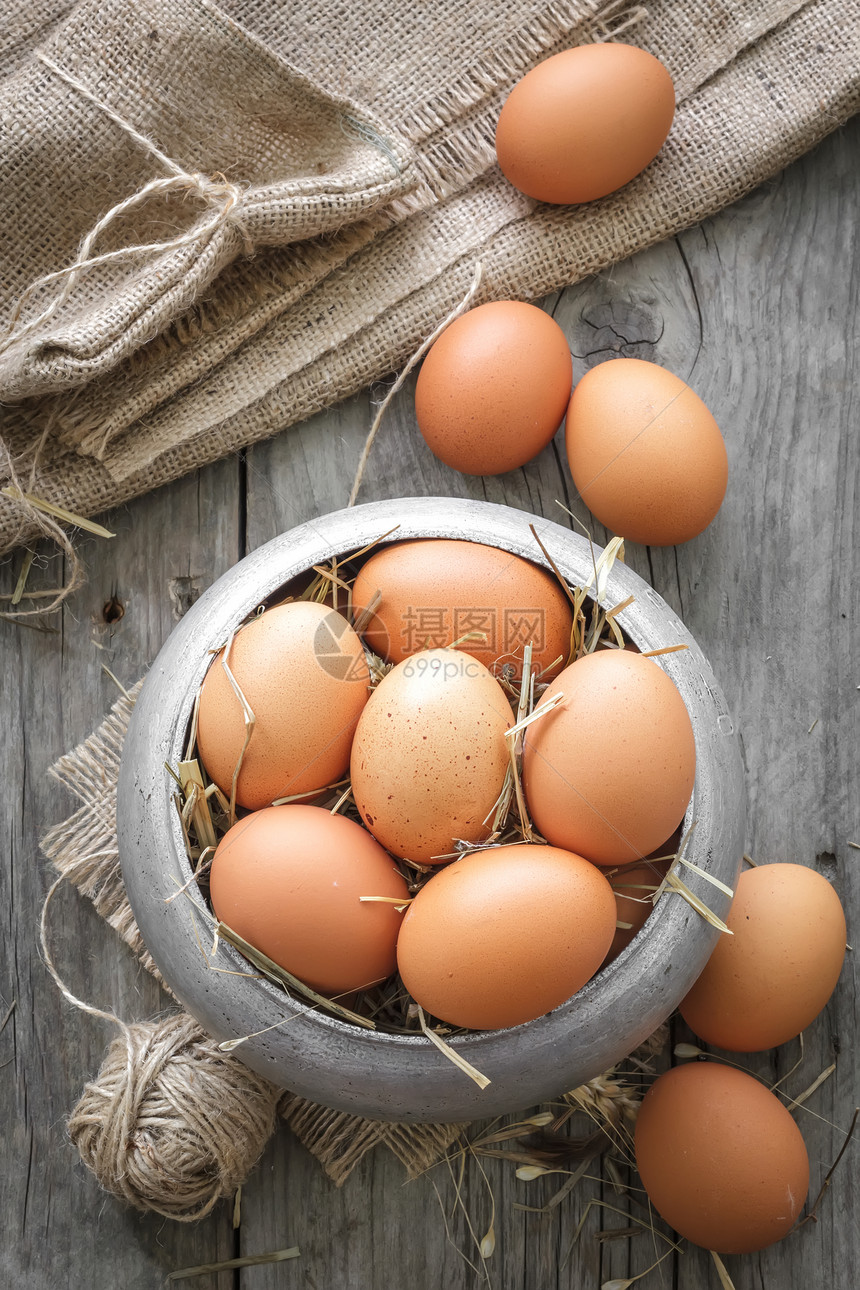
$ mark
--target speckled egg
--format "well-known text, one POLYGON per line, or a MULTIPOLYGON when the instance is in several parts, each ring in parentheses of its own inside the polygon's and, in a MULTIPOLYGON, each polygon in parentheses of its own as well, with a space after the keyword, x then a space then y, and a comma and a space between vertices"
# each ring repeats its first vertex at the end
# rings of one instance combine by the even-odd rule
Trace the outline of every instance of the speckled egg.
POLYGON ((468 854, 431 878, 421 889, 406 914, 398 941, 398 968, 406 988, 426 1011, 454 1026, 484 1029, 514 1026, 539 1017, 567 1000, 597 971, 611 941, 615 920, 615 902, 607 879, 584 858, 549 846, 519 844, 468 854))
POLYGON ((441 539, 427 539, 394 544, 369 557, 353 582, 352 605, 357 623, 363 607, 370 605, 378 591, 382 597, 367 628, 361 631, 370 648, 386 659, 397 662, 422 649, 448 646, 459 640, 458 649, 478 659, 497 676, 521 677, 524 645, 533 644, 532 667, 548 680, 560 670, 569 654, 572 613, 570 601, 554 575, 509 552, 474 542, 441 539), (460 639, 470 631, 483 632, 487 641, 460 639))
POLYGON ((573 368, 568 343, 559 325, 544 311, 526 302, 500 301, 478 306, 454 321, 436 341, 425 358, 416 384, 415 409, 419 430, 433 453, 452 468, 471 475, 495 475, 520 467, 533 458, 550 442, 564 417, 570 395, 573 368))
POLYGON ((605 196, 629 182, 651 162, 661 148, 671 128, 675 107, 674 87, 668 71, 658 59, 642 49, 621 43, 601 42, 562 51, 538 64, 513 88, 502 109, 496 129, 496 150, 501 171, 514 186, 529 196, 550 203, 583 203, 605 196))
POLYGON ((698 980, 680 1005, 682 1016, 694 1032, 707 1043, 738 1052, 762 1051, 789 1041, 807 1027, 824 1008, 839 978, 846 950, 846 922, 840 899, 831 884, 817 871, 799 864, 773 863, 746 870, 740 876, 727 920, 732 936, 722 935, 698 980))
POLYGON ((409 901, 406 883, 383 848, 358 823, 316 806, 296 804, 265 808, 240 820, 227 832, 217 847, 210 873, 210 896, 217 917, 245 940, 310 987, 328 995, 349 993, 386 979, 395 970, 395 946, 403 914, 391 903, 360 900, 364 896, 386 896, 409 901))
POLYGON ((656 364, 637 359, 619 358, 592 367, 576 385, 569 405, 566 427, 566 451, 575 487, 596 518, 613 532, 638 543, 662 546, 688 541, 702 532, 718 513, 727 488, 728 462, 724 439, 714 418, 700 398, 680 378, 656 364))
POLYGON ((698 1062, 673 1068, 658 1078, 646 1095, 639 1110, 635 1136, 636 1163, 650 1201, 664 1220, 678 1233, 699 1246, 722 1253, 739 1254, 760 1250, 785 1237, 799 1216, 808 1194, 809 1160, 801 1133, 785 1106, 765 1086, 745 1072, 714 1062, 698 1062))
MULTIPOLYGON (((341 778, 347 770, 353 733, 368 696, 369 675, 361 641, 343 616, 324 605, 299 600, 270 609, 252 620, 235 635, 227 662, 254 715, 255 723, 237 781, 236 802, 255 810, 280 798, 314 793, 341 778)), ((243 708, 223 666, 223 649, 212 662, 201 689, 197 738, 198 751, 209 777, 228 795, 246 735, 243 708)))
POLYGON ((477 843, 490 836, 488 818, 501 791, 509 761, 505 732, 513 723, 510 704, 498 682, 480 662, 457 650, 437 649, 414 654, 393 668, 377 686, 359 721, 352 748, 351 773, 353 796, 364 822, 378 840, 395 854, 425 866, 443 862, 451 857, 458 839, 477 843))
POLYGON ((582 657, 564 670, 545 691, 538 708, 560 693, 564 696, 557 706, 527 729, 524 742, 523 783, 528 806, 538 830, 551 844, 574 851, 599 865, 625 864, 649 855, 680 824, 689 801, 695 778, 695 746, 692 723, 678 689, 656 661, 624 650, 605 650, 582 657))

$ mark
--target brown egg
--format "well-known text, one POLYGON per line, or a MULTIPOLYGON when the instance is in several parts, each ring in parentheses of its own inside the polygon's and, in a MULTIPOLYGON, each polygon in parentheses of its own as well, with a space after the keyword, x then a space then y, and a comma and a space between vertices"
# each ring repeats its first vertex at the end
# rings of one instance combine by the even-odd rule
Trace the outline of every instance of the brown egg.
POLYGON ((356 730, 351 759, 351 779, 354 800, 368 829, 393 853, 424 865, 440 863, 454 851, 456 839, 479 843, 490 835, 487 820, 501 791, 509 761, 504 732, 513 724, 511 707, 500 685, 480 662, 457 650, 439 650, 421 652, 402 661, 386 675, 373 693, 356 730))
POLYGON ((569 600, 554 576, 526 560, 497 548, 467 541, 432 539, 398 543, 373 554, 360 570, 353 586, 352 600, 356 623, 361 609, 370 604, 377 590, 383 594, 368 628, 361 632, 371 649, 395 663, 422 649, 451 645, 469 631, 484 631, 487 641, 461 641, 457 648, 479 660, 497 676, 521 677, 523 649, 528 642, 533 644, 532 666, 539 673, 560 659, 544 679, 556 675, 569 655, 572 612, 569 600))
POLYGON ((605 961, 609 962, 631 943, 654 909, 652 897, 660 885, 670 862, 662 861, 649 865, 639 865, 624 869, 609 878, 616 903, 616 917, 618 922, 628 926, 617 926, 605 961))
POLYGON ((550 442, 564 417, 571 390, 572 366, 568 343, 559 325, 543 310, 523 302, 501 301, 480 305, 454 321, 433 345, 423 363, 416 386, 415 407, 419 429, 433 453, 450 467, 471 475, 495 475, 518 468, 533 458, 550 442))
POLYGON ((674 87, 664 64, 645 51, 625 44, 599 43, 568 49, 541 62, 515 86, 502 108, 496 131, 496 147, 499 164, 506 178, 523 193, 549 203, 581 203, 605 196, 629 182, 653 160, 669 133, 675 110, 674 87))
POLYGON ((428 1012, 452 1025, 477 1029, 507 1028, 536 1018, 565 1002, 596 972, 611 940, 615 916, 613 895, 605 877, 582 857, 550 847, 520 844, 468 854, 431 878, 421 889, 405 916, 398 943, 398 969, 409 993, 428 1012))
POLYGON ((623 358, 603 362, 586 373, 574 389, 567 418, 566 449, 575 487, 596 518, 613 532, 638 543, 662 546, 684 542, 698 535, 715 518, 725 494, 728 475, 727 453, 719 427, 703 402, 681 379, 654 363, 623 358))
POLYGON ((314 806, 296 804, 266 808, 243 818, 226 833, 217 848, 210 872, 210 894, 215 916, 248 942, 313 989, 328 995, 342 995, 384 980, 395 971, 395 945, 403 916, 393 904, 361 901, 360 897, 379 895, 409 900, 405 881, 384 849, 356 822, 314 806))
POLYGON ((649 1198, 661 1217, 682 1236, 702 1247, 722 1253, 737 1254, 761 1250, 784 1237, 799 1216, 807 1196, 810 1165, 801 1133, 785 1106, 768 1089, 747 1073, 713 1062, 698 1062, 669 1070, 656 1081, 643 1100, 637 1119, 635 1145, 637 1166, 649 1198))
POLYGON ((558 706, 528 728, 524 739, 523 782, 527 803, 536 827, 550 843, 581 854, 599 865, 625 864, 648 855, 678 826, 691 796, 695 775, 695 746, 691 721, 677 687, 655 661, 624 650, 607 650, 584 656, 565 669, 544 692, 538 708, 560 692, 565 696, 558 706))
POLYGON ((763 1051, 789 1041, 807 1027, 824 1008, 839 978, 846 948, 846 924, 841 902, 831 884, 817 871, 799 864, 774 863, 742 872, 726 923, 733 935, 723 935, 698 979, 680 1006, 681 1014, 694 1032, 708 1043, 737 1052, 763 1051))
MULTIPOLYGON (((367 700, 369 675, 361 641, 343 616, 322 605, 299 601, 269 609, 246 626, 235 636, 227 663, 255 715, 255 723, 238 778, 236 800, 241 806, 256 809, 282 797, 310 794, 341 778, 348 767, 352 737, 359 716, 367 700)), ((202 685, 198 726, 198 752, 209 776, 228 796, 246 732, 242 706, 222 665, 223 651, 213 661, 202 685)))

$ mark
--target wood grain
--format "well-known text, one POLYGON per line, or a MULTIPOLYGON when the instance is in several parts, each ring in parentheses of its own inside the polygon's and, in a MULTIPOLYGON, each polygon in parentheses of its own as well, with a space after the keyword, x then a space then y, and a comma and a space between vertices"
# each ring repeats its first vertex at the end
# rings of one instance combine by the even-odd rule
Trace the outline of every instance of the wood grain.
MULTIPOLYGON (((131 1213, 100 1193, 64 1136, 64 1120, 112 1037, 110 1025, 76 1013, 60 999, 38 956, 36 920, 50 876, 37 851, 37 836, 72 805, 45 774, 50 763, 94 728, 116 693, 102 663, 127 685, 146 669, 184 606, 240 556, 287 527, 344 505, 380 386, 237 458, 218 464, 108 516, 114 541, 81 540, 88 580, 46 634, 0 622, 3 817, 7 856, 0 882, 6 925, 0 971, 0 1017, 16 1002, 0 1041, 0 1113, 4 1127, 0 1196, 0 1280, 17 1290, 156 1290, 172 1268, 299 1244, 300 1260, 197 1278, 200 1290, 390 1290, 491 1285, 498 1290, 597 1290, 604 1280, 642 1273, 654 1259, 650 1236, 599 1243, 596 1231, 627 1226, 625 1217, 592 1206, 575 1247, 573 1236, 589 1200, 627 1207, 605 1179, 584 1182, 549 1214, 526 1213, 514 1205, 544 1206, 565 1180, 561 1174, 521 1183, 508 1162, 467 1159, 459 1195, 445 1164, 410 1184, 392 1156, 377 1151, 338 1192, 286 1129, 278 1133, 243 1192, 241 1229, 234 1234, 228 1204, 194 1228, 131 1213), (495 1205, 496 1251, 479 1277, 464 1261, 489 1226, 495 1205)), ((689 380, 724 428, 732 467, 729 491, 718 519, 702 537, 680 549, 628 548, 628 562, 680 613, 709 656, 742 730, 750 800, 748 848, 758 860, 795 860, 817 866, 837 887, 853 925, 860 909, 860 812, 856 770, 860 731, 857 547, 858 479, 856 213, 860 197, 860 121, 855 121, 768 186, 707 222, 545 302, 570 338, 576 375, 619 352, 661 362, 689 380)), ((359 500, 415 494, 487 497, 567 522, 559 500, 603 543, 606 534, 572 493, 561 437, 525 469, 492 480, 461 477, 434 459, 415 430, 410 381, 387 414, 359 500)), ((847 1152, 814 1225, 762 1255, 725 1259, 737 1290, 851 1290, 857 1281, 857 1144, 847 1152)), ((835 1059, 837 1070, 797 1115, 810 1151, 813 1195, 838 1151, 858 1096, 857 994, 853 955, 849 955, 837 993, 805 1038, 804 1060, 784 1086, 796 1095, 835 1059)), ((84 901, 64 891, 50 920, 55 958, 74 992, 129 1019, 149 1017, 167 1002, 84 901)), ((635 1284, 700 1290, 720 1284, 708 1254, 689 1247, 635 1284)), ((768 1080, 784 1076, 800 1056, 798 1042, 743 1062, 768 1080)), ((42 550, 30 584, 49 586, 62 572, 42 550)), ((2 569, 3 590, 13 588, 21 560, 18 554, 2 569)))

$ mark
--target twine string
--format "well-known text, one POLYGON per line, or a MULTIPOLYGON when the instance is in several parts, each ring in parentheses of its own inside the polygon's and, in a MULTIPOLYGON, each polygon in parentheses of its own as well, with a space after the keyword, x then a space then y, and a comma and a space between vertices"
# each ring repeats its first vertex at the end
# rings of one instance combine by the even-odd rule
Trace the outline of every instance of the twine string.
MULTIPOLYGON (((35 52, 39 61, 107 116, 170 173, 151 180, 100 217, 82 241, 75 259, 67 266, 44 275, 29 284, 19 298, 0 342, 0 356, 51 319, 68 301, 84 273, 97 266, 133 256, 149 256, 209 241, 228 222, 240 232, 246 253, 251 254, 254 246, 238 214, 244 195, 240 187, 227 181, 223 175, 213 178, 185 171, 150 139, 44 52, 35 52), (95 255, 95 247, 106 230, 123 216, 141 206, 154 195, 185 191, 197 194, 211 210, 211 214, 187 232, 167 240, 127 246, 95 255), (25 323, 21 316, 37 292, 61 282, 61 288, 43 309, 25 323)), ((83 581, 80 561, 72 543, 62 526, 28 501, 24 493, 33 492, 44 446, 56 421, 56 406, 46 421, 31 458, 29 490, 23 486, 6 442, 0 437, 0 464, 18 495, 15 504, 22 524, 28 520, 44 535, 56 541, 69 561, 69 576, 49 605, 29 610, 18 609, 1 615, 6 618, 21 619, 49 614, 58 608, 83 581)))
POLYGON ((136 192, 115 205, 99 219, 81 243, 75 259, 67 266, 44 275, 28 285, 18 300, 4 336, 0 342, 0 355, 19 342, 47 321, 67 302, 83 274, 91 268, 123 258, 156 254, 208 241, 229 221, 242 235, 246 254, 254 250, 247 231, 236 213, 244 198, 243 189, 220 176, 209 177, 198 172, 188 172, 158 148, 154 141, 135 127, 74 76, 41 50, 35 56, 56 75, 102 111, 170 173, 166 176, 149 181, 136 192), (105 230, 126 214, 140 206, 155 194, 164 194, 177 191, 195 192, 212 210, 211 217, 187 232, 165 241, 136 244, 93 255, 94 247, 105 230), (25 323, 21 323, 22 312, 37 292, 57 282, 63 282, 62 288, 42 311, 25 323))
POLYGON ((630 4, 628 0, 609 0, 611 1, 594 16, 603 34, 595 39, 595 43, 602 43, 609 40, 617 40, 620 35, 640 25, 648 13, 644 5, 630 4))
POLYGON ((483 275, 483 265, 479 260, 476 264, 472 281, 464 297, 438 325, 411 356, 379 406, 365 441, 348 501, 348 508, 355 504, 364 476, 374 441, 378 432, 384 415, 394 397, 401 388, 409 374, 447 327, 470 307, 480 287, 483 275))
POLYGON ((48 925, 48 911, 55 894, 67 879, 74 883, 76 872, 80 870, 89 871, 92 861, 102 856, 115 855, 116 850, 89 853, 76 859, 52 884, 47 893, 42 907, 39 930, 40 934, 40 944, 43 960, 59 991, 68 1002, 81 1011, 116 1024, 127 1036, 129 1028, 115 1013, 106 1011, 84 1001, 74 995, 64 982, 57 969, 49 946, 48 925))
POLYGON ((120 1018, 77 997, 62 980, 49 947, 48 912, 55 893, 67 878, 77 885, 95 859, 117 855, 114 848, 77 857, 51 885, 43 904, 40 922, 40 941, 43 959, 62 996, 77 1009, 117 1025, 121 1032, 113 1041, 96 1079, 87 1085, 69 1120, 69 1136, 104 1189, 142 1210, 151 1210, 180 1221, 194 1221, 208 1214, 221 1197, 232 1195, 247 1177, 273 1132, 280 1091, 269 1081, 218 1050, 217 1045, 186 1012, 178 1012, 144 1023, 125 1024, 120 1018))

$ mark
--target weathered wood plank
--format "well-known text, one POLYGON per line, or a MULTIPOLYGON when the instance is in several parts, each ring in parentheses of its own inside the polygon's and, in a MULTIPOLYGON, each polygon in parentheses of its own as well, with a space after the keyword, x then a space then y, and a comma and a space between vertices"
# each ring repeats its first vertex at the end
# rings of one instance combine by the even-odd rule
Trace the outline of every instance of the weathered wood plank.
MULTIPOLYGON (((13 1059, 0 1073, 0 1115, 6 1126, 0 1184, 0 1280, 21 1290, 66 1286, 79 1290, 116 1286, 144 1290, 163 1284, 166 1272, 210 1257, 232 1258, 235 1239, 224 1208, 196 1229, 129 1211, 104 1196, 64 1135, 64 1122, 87 1080, 95 1076, 116 1029, 69 1006, 58 993, 38 955, 38 923, 43 897, 52 876, 37 850, 38 836, 75 807, 67 792, 46 776, 50 763, 93 730, 117 696, 116 684, 101 670, 105 663, 123 684, 131 684, 145 671, 175 621, 170 591, 173 579, 187 579, 178 590, 203 589, 239 555, 237 467, 230 461, 110 515, 106 522, 118 535, 112 542, 86 538, 80 543, 89 578, 58 619, 59 635, 44 635, 1 621, 0 709, 5 719, 0 759, 10 861, 0 869, 0 899, 8 917, 0 970, 0 1015, 14 998, 17 1008, 0 1039, 0 1062, 13 1059), (114 600, 109 616, 123 613, 114 623, 105 622, 104 606, 114 600)), ((131 1021, 151 1017, 170 1002, 84 899, 64 888, 55 899, 50 921, 53 956, 70 989, 83 999, 131 1021)), ((48 585, 58 571, 33 568, 31 586, 48 585)), ((206 1290, 225 1290, 232 1277, 199 1281, 206 1290)), ((7 586, 17 576, 17 561, 4 571, 7 586)))
MULTIPOLYGON (((857 278, 848 271, 855 229, 845 207, 857 182, 857 122, 799 167, 741 205, 682 238, 705 317, 711 320, 697 367, 703 396, 727 428, 733 471, 733 490, 699 561, 694 545, 679 552, 677 578, 680 609, 708 650, 743 732, 750 802, 748 846, 760 861, 791 860, 815 866, 834 882, 852 922, 858 913, 858 853, 847 846, 860 825, 855 763, 860 737, 856 623, 860 614, 860 588, 853 565, 858 541, 857 340, 857 278)), ((821 1018, 807 1031, 805 1063, 786 1083, 788 1093, 798 1094, 839 1055, 837 1071, 797 1117, 809 1148, 813 1197, 841 1144, 858 1096, 854 960, 849 954, 839 988, 821 1018)), ((726 1259, 737 1290, 780 1283, 853 1285, 857 1255, 856 1148, 819 1217, 797 1237, 752 1259, 726 1259)), ((763 1076, 782 1077, 797 1060, 798 1043, 742 1063, 763 1076)), ((707 1259, 691 1251, 684 1261, 680 1287, 703 1284, 707 1259)), ((668 559, 658 572, 671 583, 668 559)))
MULTIPOLYGON (((852 169, 854 138, 848 130, 769 188, 694 230, 547 302, 570 338, 577 375, 615 352, 657 360, 687 378, 714 411, 726 435, 732 462, 731 489, 717 522, 699 540, 675 551, 629 547, 628 560, 686 620, 709 654, 742 725, 750 775, 750 847, 764 859, 788 858, 810 863, 825 852, 821 865, 853 911, 858 902, 847 838, 857 828, 856 803, 847 797, 852 742, 821 736, 812 768, 808 728, 817 714, 851 732, 839 698, 851 683, 848 631, 858 592, 846 552, 853 550, 854 509, 841 501, 856 479, 856 438, 849 463, 852 374, 846 320, 856 317, 855 286, 846 273, 833 282, 833 244, 850 236, 843 195, 857 182, 852 169), (839 387, 820 398, 818 375, 829 372, 839 387), (829 627, 824 665, 813 624, 829 627), (784 682, 774 689, 775 662, 784 682), (821 224, 832 233, 812 237, 821 224)), ((356 400, 301 427, 298 447, 288 435, 249 454, 249 542, 254 546, 290 523, 343 505, 373 409, 365 399, 356 400)), ((564 520, 554 498, 570 506, 572 487, 563 464, 563 437, 523 471, 493 480, 468 480, 435 461, 415 431, 410 381, 388 411, 359 500, 426 492, 485 497, 564 520)), ((653 1259, 648 1239, 605 1245, 596 1262, 559 1267, 562 1232, 601 1191, 587 1185, 551 1220, 511 1213, 512 1200, 543 1204, 555 1186, 511 1183, 512 1167, 486 1163, 500 1215, 493 1285, 590 1285, 643 1271, 653 1259)), ((429 1231, 429 1191, 414 1183, 398 1196, 388 1194, 383 1213, 369 1207, 361 1222, 334 1219, 329 1204, 303 1206, 310 1275, 348 1286, 364 1286, 373 1251, 396 1228, 406 1245, 411 1224, 421 1222, 422 1247, 435 1282, 466 1285, 473 1274, 437 1261, 438 1233, 429 1231), (342 1243, 353 1252, 348 1273, 337 1252, 342 1243)), ((844 1163, 841 1198, 798 1238, 753 1260, 728 1260, 738 1287, 753 1285, 764 1266, 773 1285, 813 1284, 815 1266, 837 1266, 854 1251, 854 1232, 842 1208, 853 1193, 849 1168, 844 1163)), ((856 1086, 856 1058, 843 1040, 839 1073, 816 1095, 802 1121, 809 1145, 815 1190, 839 1147, 840 1133, 814 1117, 817 1113, 846 1129, 856 1086)), ((844 987, 807 1037, 805 1063, 787 1084, 797 1094, 831 1061, 831 1027, 850 1035, 854 995, 844 987)), ((678 1287, 718 1284, 709 1256, 689 1251, 677 1264, 678 1287)), ((744 1064, 767 1079, 781 1078, 797 1060, 797 1044, 775 1054, 748 1058, 744 1064)), ((266 1228, 272 1203, 250 1185, 243 1238, 266 1228)), ((606 533, 575 500, 572 509, 602 544, 606 533)), ((369 1181, 362 1173, 345 1186, 370 1200, 369 1181)), ((275 1286, 275 1273, 258 1269, 249 1285, 275 1286)), ((623 1218, 593 1214, 592 1227, 623 1225, 623 1218)), ((392 1278, 408 1284, 403 1252, 392 1267, 392 1278)), ((666 1265, 641 1280, 644 1287, 661 1284, 666 1265)), ((292 1157, 288 1168, 295 1183, 300 1161, 292 1157)), ((692 1038, 678 1023, 678 1038, 692 1038)), ((605 1187, 601 1198, 618 1202, 605 1187)))
MULTIPOLYGON (((855 772, 858 728, 856 528, 858 461, 856 394, 857 276, 850 273, 858 201, 857 120, 772 184, 705 225, 546 302, 570 338, 577 369, 619 351, 656 359, 686 377, 714 411, 729 441, 733 480, 720 517, 705 535, 675 552, 630 547, 627 560, 679 611, 709 655, 743 731, 750 791, 749 847, 758 858, 814 862, 836 885, 856 924, 860 829, 855 772)), ((0 877, 8 917, 0 970, 0 1016, 14 997, 18 1005, 0 1040, 0 1096, 7 1131, 0 1183, 0 1276, 12 1287, 155 1290, 170 1268, 298 1243, 301 1260, 198 1280, 201 1289, 303 1287, 313 1290, 372 1290, 481 1284, 454 1247, 473 1257, 467 1225, 445 1166, 409 1185, 394 1157, 379 1151, 337 1192, 304 1149, 282 1130, 244 1190, 242 1232, 233 1234, 227 1205, 194 1229, 127 1212, 100 1193, 63 1138, 62 1123, 111 1038, 108 1025, 79 1015, 60 1000, 36 954, 36 919, 49 876, 36 854, 36 837, 69 808, 65 795, 44 778, 48 764, 93 728, 115 696, 102 661, 127 685, 148 665, 173 623, 173 606, 276 532, 345 504, 373 408, 363 395, 248 453, 244 462, 217 465, 108 517, 119 533, 113 543, 83 542, 89 580, 61 617, 61 636, 42 636, 0 621, 0 706, 8 733, 0 751, 8 862, 0 877), (114 594, 126 613, 111 627, 101 611, 114 594), (449 1216, 449 1245, 434 1182, 449 1216)), ((570 1260, 564 1261, 584 1207, 591 1198, 617 1203, 609 1184, 586 1182, 550 1215, 522 1213, 513 1204, 545 1205, 564 1177, 518 1182, 507 1162, 485 1162, 496 1211, 497 1249, 487 1267, 495 1290, 596 1290, 605 1279, 641 1273, 653 1259, 650 1237, 598 1246, 593 1233, 626 1220, 592 1208, 570 1260)), ((565 521, 556 497, 590 525, 587 510, 573 498, 561 439, 524 470, 494 481, 466 479, 436 462, 415 432, 410 381, 389 410, 359 499, 422 493, 486 497, 565 521)), ((726 1260, 737 1290, 853 1286, 857 1251, 857 1152, 850 1149, 815 1225, 760 1257, 726 1260)), ((805 1063, 786 1083, 797 1094, 838 1054, 838 1069, 802 1114, 815 1190, 839 1147, 857 1095, 856 988, 852 958, 831 1004, 807 1037, 805 1063)), ((149 1017, 164 1001, 83 900, 63 892, 52 923, 56 958, 74 991, 127 1017, 149 1017)), ((636 1285, 696 1290, 719 1285, 708 1255, 689 1249, 673 1270, 671 1259, 636 1285)), ((463 1198, 479 1238, 490 1222, 490 1192, 473 1160, 464 1171, 463 1198)), ((797 1044, 743 1063, 769 1079, 785 1075, 797 1058, 797 1044)), ((1 571, 10 590, 19 569, 15 561, 1 571)))

